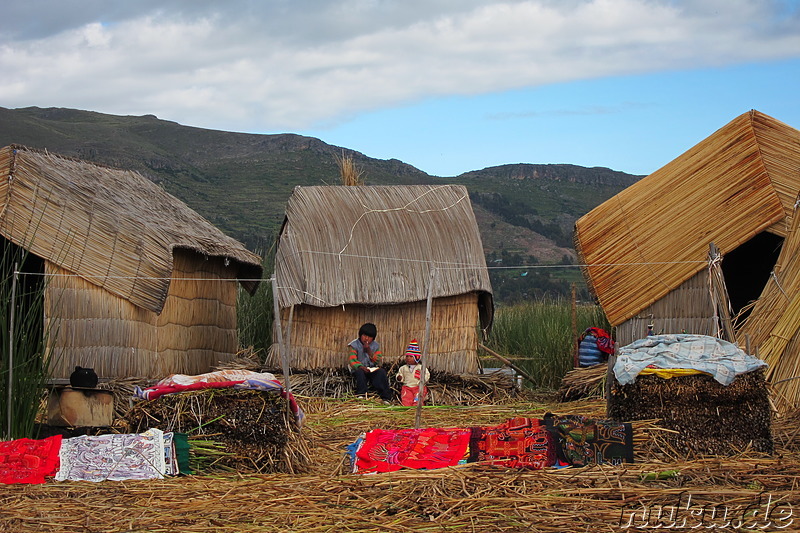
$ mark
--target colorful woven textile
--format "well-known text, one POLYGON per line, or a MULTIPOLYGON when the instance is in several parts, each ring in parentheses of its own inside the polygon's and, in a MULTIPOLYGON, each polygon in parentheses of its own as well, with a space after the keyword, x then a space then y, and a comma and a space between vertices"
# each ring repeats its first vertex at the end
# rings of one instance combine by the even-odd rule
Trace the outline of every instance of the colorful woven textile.
POLYGON ((63 440, 60 452, 61 467, 56 475, 56 480, 81 480, 88 481, 161 479, 166 471, 163 431, 151 429, 141 434, 111 434, 96 436, 82 436, 63 440))
POLYGON ((465 458, 469 443, 470 430, 461 428, 425 428, 427 429, 373 430, 367 433, 362 444, 355 454, 356 458, 355 470, 359 472, 386 472, 399 470, 403 468, 422 469, 433 469, 457 465, 465 458))
POLYGON ((556 458, 556 453, 552 435, 538 419, 528 418, 513 418, 501 425, 490 427, 477 427, 471 429, 470 449, 469 462, 484 462, 490 464, 502 466, 535 469, 540 469, 554 465, 556 458))
POLYGON ((59 452, 62 440, 62 435, 55 435, 42 440, 26 439, 20 439, 0 442, 0 483, 7 484, 39 484, 45 482, 45 477, 54 475, 59 465, 59 452))
POLYGON ((544 423, 554 438, 558 460, 562 465, 583 466, 594 463, 599 464, 607 463, 618 464, 625 462, 633 463, 633 434, 631 424, 591 419, 578 415, 555 416, 549 413, 544 417, 544 423))

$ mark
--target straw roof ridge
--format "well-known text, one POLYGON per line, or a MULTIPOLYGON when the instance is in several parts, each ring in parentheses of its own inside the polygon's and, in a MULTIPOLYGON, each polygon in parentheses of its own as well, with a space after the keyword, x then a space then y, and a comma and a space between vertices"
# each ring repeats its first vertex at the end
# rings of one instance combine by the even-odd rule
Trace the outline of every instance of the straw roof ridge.
POLYGON ((0 169, 5 169, 9 179, 0 190, 0 195, 5 197, 4 207, 0 215, 0 234, 13 242, 27 247, 33 253, 145 308, 160 313, 170 280, 174 249, 187 249, 208 257, 218 257, 233 265, 246 290, 254 291, 262 273, 261 258, 228 236, 182 202, 137 172, 115 168, 18 145, 10 145, 0 151, 0 169), (144 278, 125 284, 109 280, 111 276, 132 276, 144 278))
POLYGON ((285 221, 280 234, 276 267, 280 305, 284 307, 302 303, 320 307, 330 307, 346 304, 392 304, 426 300, 432 269, 437 269, 433 297, 442 297, 475 292, 491 295, 491 288, 480 236, 466 187, 458 185, 395 185, 391 186, 297 186, 287 204, 285 221))

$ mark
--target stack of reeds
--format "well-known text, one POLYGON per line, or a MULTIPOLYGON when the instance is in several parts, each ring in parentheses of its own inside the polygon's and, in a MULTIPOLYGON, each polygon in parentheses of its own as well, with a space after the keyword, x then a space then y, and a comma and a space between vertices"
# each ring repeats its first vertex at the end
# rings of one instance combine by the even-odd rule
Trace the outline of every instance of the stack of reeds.
POLYGON ((583 399, 602 397, 605 391, 606 377, 608 370, 608 364, 599 364, 583 368, 576 368, 568 372, 562 379, 561 385, 558 392, 560 401, 565 402, 583 399))
POLYGON ((686 456, 709 455, 732 455, 748 450, 764 453, 772 453, 771 412, 764 368, 736 376, 731 385, 723 386, 707 374, 680 376, 665 379, 652 375, 639 375, 634 383, 622 385, 614 380, 608 402, 608 418, 625 421, 659 419, 661 426, 669 431, 663 435, 664 444, 679 452, 684 451, 686 456))
POLYGON ((204 448, 217 450, 217 460, 207 463, 209 471, 223 470, 244 473, 261 473, 276 472, 299 473, 306 468, 311 457, 304 434, 297 429, 295 420, 287 410, 286 401, 275 393, 261 391, 226 389, 207 389, 197 391, 166 395, 154 400, 138 402, 117 426, 127 432, 136 433, 152 428, 189 434, 191 440, 202 440, 204 448))
MULTIPOLYGON (((519 398, 524 394, 515 385, 511 375, 499 372, 488 374, 455 374, 431 369, 431 376, 427 386, 430 392, 429 405, 479 405, 489 403, 504 403, 512 399, 519 398)), ((290 377, 290 384, 293 394, 305 397, 345 398, 354 394, 354 380, 348 370, 327 368, 294 373, 290 377)), ((394 379, 397 370, 396 366, 386 367, 390 384, 399 403, 401 384, 394 379)), ((277 379, 283 381, 282 374, 276 374, 277 379)))

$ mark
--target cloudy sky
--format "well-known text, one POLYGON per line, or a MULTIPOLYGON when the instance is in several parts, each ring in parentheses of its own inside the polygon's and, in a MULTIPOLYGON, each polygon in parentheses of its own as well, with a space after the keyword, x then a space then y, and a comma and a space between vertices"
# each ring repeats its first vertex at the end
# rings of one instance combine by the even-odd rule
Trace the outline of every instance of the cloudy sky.
POLYGON ((570 163, 648 175, 740 114, 755 108, 800 130, 800 0, 279 0, 173 1, 29 0, 5 4, 0 24, 0 107, 66 107, 123 115, 151 114, 186 125, 227 131, 306 134, 380 159, 397 158, 434 175, 448 176, 504 163, 570 163))

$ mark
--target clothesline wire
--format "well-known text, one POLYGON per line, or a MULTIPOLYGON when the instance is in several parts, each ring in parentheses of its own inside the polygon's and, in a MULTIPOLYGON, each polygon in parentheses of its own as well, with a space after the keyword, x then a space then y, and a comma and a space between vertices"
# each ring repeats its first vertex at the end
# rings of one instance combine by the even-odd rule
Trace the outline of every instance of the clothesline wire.
MULTIPOLYGON (((708 262, 701 260, 649 262, 575 264, 553 264, 543 265, 539 264, 504 266, 490 266, 450 263, 454 266, 441 266, 449 264, 437 261, 413 260, 398 258, 359 256, 350 256, 352 257, 391 260, 422 263, 428 265, 433 265, 440 270, 471 270, 477 268, 485 268, 489 270, 528 270, 568 268, 617 267, 657 265, 704 264, 708 262)), ((130 276, 103 275, 99 276, 57 273, 27 272, 16 269, 12 274, 19 275, 38 276, 56 278, 77 278, 102 280, 113 279, 168 281, 219 281, 223 279, 218 277, 210 278, 199 277, 145 276, 140 275, 130 276)), ((269 278, 230 278, 230 281, 245 282, 256 282, 267 281, 269 278)))

